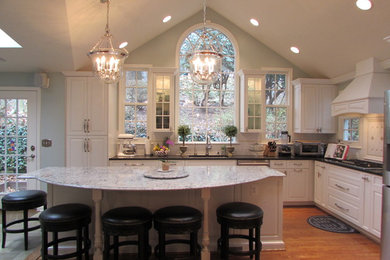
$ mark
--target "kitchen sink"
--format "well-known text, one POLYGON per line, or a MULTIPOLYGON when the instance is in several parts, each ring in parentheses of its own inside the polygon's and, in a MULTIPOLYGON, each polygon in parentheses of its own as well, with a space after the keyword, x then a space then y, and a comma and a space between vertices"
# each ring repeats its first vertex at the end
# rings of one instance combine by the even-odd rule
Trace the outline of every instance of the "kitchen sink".
POLYGON ((188 157, 197 158, 226 158, 229 156, 225 155, 217 154, 212 154, 208 155, 204 154, 195 155, 191 154, 193 155, 188 155, 188 157))

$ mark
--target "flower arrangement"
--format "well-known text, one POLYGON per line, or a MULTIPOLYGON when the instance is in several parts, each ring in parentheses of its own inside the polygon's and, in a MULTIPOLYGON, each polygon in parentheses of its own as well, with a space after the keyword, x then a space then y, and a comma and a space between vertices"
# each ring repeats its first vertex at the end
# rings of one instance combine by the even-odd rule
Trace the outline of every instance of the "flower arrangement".
POLYGON ((163 157, 168 155, 169 149, 168 147, 164 145, 161 146, 158 144, 154 146, 153 150, 156 156, 163 157))

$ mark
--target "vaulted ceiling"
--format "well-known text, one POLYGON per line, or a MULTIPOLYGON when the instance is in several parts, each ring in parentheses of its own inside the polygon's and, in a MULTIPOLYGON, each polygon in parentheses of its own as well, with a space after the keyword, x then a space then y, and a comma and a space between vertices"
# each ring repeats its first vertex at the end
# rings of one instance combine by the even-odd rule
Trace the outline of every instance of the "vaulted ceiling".
MULTIPOLYGON (((208 0, 206 5, 297 66, 312 77, 327 77, 332 78, 352 72, 356 63, 370 57, 374 57, 385 63, 390 59, 390 44, 382 39, 390 34, 390 0, 372 0, 373 8, 368 11, 362 11, 355 6, 355 0, 208 0), (249 24, 249 18, 257 18, 261 24, 258 28, 249 24), (300 47, 301 53, 297 55, 290 52, 289 48, 294 45, 300 47)), ((94 45, 104 32, 106 8, 99 0, 1 0, 0 5, 0 28, 22 45, 23 49, 0 49, 0 72, 24 72, 86 70, 90 68, 90 63, 86 53, 94 45)), ((117 41, 129 41, 127 49, 130 52, 177 24, 202 10, 203 0, 111 0, 111 11, 110 28, 117 41), (162 23, 162 18, 171 14, 172 20, 166 24, 162 23), (123 39, 123 35, 132 37, 123 39)))

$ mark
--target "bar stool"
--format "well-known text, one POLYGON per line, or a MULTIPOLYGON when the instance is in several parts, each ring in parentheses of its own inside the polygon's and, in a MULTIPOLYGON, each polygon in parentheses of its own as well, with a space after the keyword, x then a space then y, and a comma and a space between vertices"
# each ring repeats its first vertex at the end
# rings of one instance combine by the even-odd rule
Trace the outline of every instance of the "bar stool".
POLYGON ((141 207, 122 207, 118 208, 112 209, 103 214, 102 221, 104 236, 104 259, 109 260, 109 253, 111 249, 114 249, 114 259, 117 260, 119 256, 119 247, 126 245, 138 245, 138 255, 139 259, 148 259, 151 250, 149 243, 149 231, 152 226, 152 222, 153 214, 148 210, 141 207), (128 236, 131 235, 138 235, 138 240, 128 240, 119 242, 119 236, 128 236), (113 245, 110 244, 110 236, 113 236, 113 245))
POLYGON ((221 259, 227 259, 229 254, 233 255, 250 256, 251 260, 254 254, 256 260, 260 260, 260 252, 262 248, 262 244, 260 240, 260 230, 263 220, 263 210, 259 207, 250 203, 240 202, 233 202, 224 204, 218 207, 216 211, 218 223, 221 225, 221 235, 218 241, 218 249, 220 249, 221 259), (233 238, 247 239, 249 244, 249 251, 232 251, 229 247, 229 239, 233 238), (249 229, 249 235, 229 234, 229 228, 236 229, 249 229), (253 229, 255 229, 255 236, 253 236, 253 229), (255 249, 253 249, 253 242, 255 245, 255 249))
POLYGON ((41 224, 42 238, 42 247, 41 252, 42 260, 51 259, 62 259, 74 257, 77 257, 78 260, 82 260, 82 255, 85 254, 85 259, 89 259, 89 250, 90 246, 89 233, 89 228, 88 226, 91 221, 91 209, 89 206, 81 204, 63 204, 61 205, 53 206, 40 214, 39 219, 41 224), (58 255, 58 245, 61 243, 68 241, 76 241, 76 252, 58 255), (64 231, 76 231, 76 236, 71 236, 65 237, 58 239, 58 233, 64 231), (48 243, 48 232, 53 232, 53 240, 48 243), (48 248, 53 246, 53 255, 48 254, 48 248))
POLYGON ((161 208, 154 213, 154 227, 158 232, 158 244, 155 248, 155 254, 159 259, 163 259, 165 256, 165 251, 166 245, 171 244, 177 243, 188 244, 190 245, 190 256, 199 256, 200 250, 200 246, 198 243, 198 232, 201 227, 202 215, 200 211, 194 208, 186 206, 171 206, 169 207, 161 208), (176 239, 166 240, 166 234, 190 234, 190 240, 180 239, 176 239))
POLYGON ((46 199, 47 195, 44 191, 36 190, 24 190, 10 193, 6 195, 2 198, 2 248, 6 247, 5 246, 6 240, 6 233, 24 233, 24 246, 25 250, 28 250, 28 232, 35 230, 40 228, 40 224, 32 227, 27 226, 29 221, 38 221, 38 218, 28 218, 28 210, 37 208, 43 206, 45 210, 47 206, 47 201, 46 199), (9 223, 6 222, 6 211, 23 211, 23 219, 16 220, 9 223), (23 223, 23 229, 10 229, 11 225, 12 226, 19 223, 23 223))

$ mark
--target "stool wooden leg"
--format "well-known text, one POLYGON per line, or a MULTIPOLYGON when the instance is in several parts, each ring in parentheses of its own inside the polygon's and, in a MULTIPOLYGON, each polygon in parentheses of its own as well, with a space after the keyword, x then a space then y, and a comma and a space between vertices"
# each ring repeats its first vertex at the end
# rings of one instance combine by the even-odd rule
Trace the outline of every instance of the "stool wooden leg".
POLYGON ((145 242, 145 230, 143 230, 138 232, 138 255, 139 259, 143 260, 147 258, 146 250, 145 249, 147 246, 145 242))
POLYGON ((77 234, 76 238, 77 244, 76 250, 77 254, 77 260, 82 260, 82 253, 83 255, 82 246, 83 239, 82 236, 82 227, 78 229, 77 230, 77 234))
POLYGON ((6 210, 3 209, 2 212, 2 248, 6 247, 5 246, 6 240, 6 210))
POLYGON ((114 259, 117 260, 118 260, 119 256, 119 249, 118 245, 119 241, 119 237, 118 236, 114 236, 114 259))
POLYGON ((41 252, 42 260, 46 260, 47 259, 48 251, 48 245, 47 247, 48 241, 48 233, 42 228, 41 227, 42 235, 42 243, 41 252))
POLYGON ((89 251, 90 247, 89 236, 89 228, 88 223, 84 229, 84 242, 85 256, 85 260, 89 260, 89 251))
POLYGON ((29 210, 25 209, 23 211, 23 224, 24 240, 24 244, 25 250, 28 250, 28 211, 29 210))
POLYGON ((227 225, 223 223, 221 223, 221 258, 224 259, 228 259, 229 252, 229 237, 228 239, 229 233, 229 229, 227 225))
POLYGON ((165 233, 161 231, 157 232, 159 233, 159 240, 158 238, 159 242, 158 247, 159 252, 158 259, 161 259, 165 258, 165 233))
POLYGON ((255 256, 255 260, 259 260, 260 258, 260 252, 262 247, 260 239, 260 227, 256 227, 255 230, 255 248, 256 252, 255 256))
POLYGON ((103 258, 104 260, 108 260, 109 258, 109 253, 110 249, 109 251, 110 245, 110 236, 108 234, 104 233, 104 243, 103 258))
POLYGON ((198 241, 197 231, 195 231, 190 233, 190 254, 191 256, 195 256, 198 255, 197 248, 197 239, 198 241))
MULTIPOLYGON (((251 239, 254 238, 253 233, 253 228, 250 228, 249 231, 249 238, 250 236, 249 243, 249 250, 252 251, 253 249, 253 243, 255 242, 256 245, 256 242, 251 239)), ((253 254, 251 254, 250 257, 250 259, 253 259, 253 254)))
POLYGON ((53 255, 58 255, 58 232, 53 232, 53 255))

